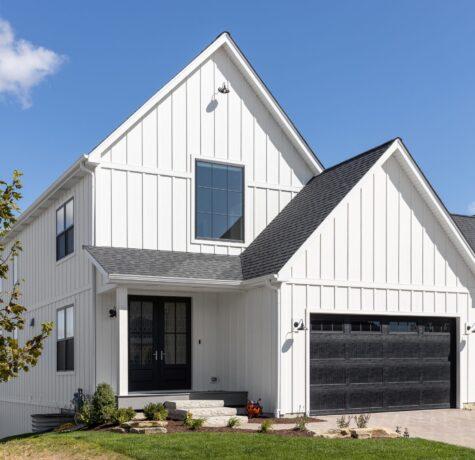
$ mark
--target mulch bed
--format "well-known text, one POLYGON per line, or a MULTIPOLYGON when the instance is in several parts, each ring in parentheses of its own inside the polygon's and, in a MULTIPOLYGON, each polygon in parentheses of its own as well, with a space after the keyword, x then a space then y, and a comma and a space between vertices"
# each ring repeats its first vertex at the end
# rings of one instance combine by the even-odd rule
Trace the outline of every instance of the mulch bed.
MULTIPOLYGON (((263 421, 268 420, 273 424, 296 424, 300 421, 300 417, 294 418, 277 418, 261 416, 261 417, 249 419, 249 423, 262 424, 263 421)), ((325 422, 323 420, 316 418, 309 417, 305 419, 306 423, 310 423, 325 422)))
MULTIPOLYGON (((203 427, 196 430, 191 430, 185 426, 184 426, 182 421, 175 421, 169 420, 166 428, 168 433, 187 432, 203 432, 226 433, 243 433, 254 434, 258 433, 256 430, 224 427, 215 428, 207 427, 203 427)), ((264 434, 274 434, 288 436, 305 436, 303 437, 313 436, 313 433, 308 431, 288 430, 271 430, 264 434)))

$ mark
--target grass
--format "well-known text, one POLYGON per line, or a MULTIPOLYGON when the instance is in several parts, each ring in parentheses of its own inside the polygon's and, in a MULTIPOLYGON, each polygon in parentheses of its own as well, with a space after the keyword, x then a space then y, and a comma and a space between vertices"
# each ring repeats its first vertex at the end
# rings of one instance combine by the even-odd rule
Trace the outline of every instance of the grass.
POLYGON ((221 458, 235 459, 254 457, 266 458, 323 459, 329 458, 360 459, 447 459, 475 459, 475 450, 418 439, 360 440, 330 440, 314 438, 288 437, 270 434, 216 433, 194 432, 154 435, 119 434, 89 431, 64 434, 55 434, 33 435, 13 438, 0 442, 0 459, 20 459, 24 458, 47 459, 57 458, 78 460, 94 458, 103 459, 135 459, 178 458, 182 459, 221 458))

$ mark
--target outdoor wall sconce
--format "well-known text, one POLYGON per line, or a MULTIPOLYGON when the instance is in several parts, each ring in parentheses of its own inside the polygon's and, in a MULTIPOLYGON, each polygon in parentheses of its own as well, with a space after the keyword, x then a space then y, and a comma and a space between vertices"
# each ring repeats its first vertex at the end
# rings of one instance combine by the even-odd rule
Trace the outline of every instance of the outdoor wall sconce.
POLYGON ((109 310, 109 317, 111 318, 115 318, 117 315, 117 311, 116 307, 114 307, 109 310))
POLYGON ((223 82, 222 86, 218 87, 218 91, 223 94, 228 94, 230 91, 231 90, 227 87, 226 82, 223 82))
POLYGON ((303 331, 307 329, 306 328, 303 319, 301 319, 297 321, 294 321, 293 325, 295 332, 303 331))
POLYGON ((30 323, 30 327, 34 327, 35 323, 35 318, 31 318, 30 323))

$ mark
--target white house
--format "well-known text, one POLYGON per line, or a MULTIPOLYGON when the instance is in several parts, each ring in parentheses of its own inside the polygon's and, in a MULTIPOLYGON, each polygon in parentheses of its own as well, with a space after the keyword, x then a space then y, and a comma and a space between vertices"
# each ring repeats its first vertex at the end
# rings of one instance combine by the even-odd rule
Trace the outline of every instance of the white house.
MULTIPOLYGON (((78 387, 90 394, 100 381, 112 384, 120 405, 140 408, 149 400, 223 398, 228 405, 243 405, 247 399, 262 398, 265 411, 278 415, 304 413, 314 414, 457 407, 475 400, 475 338, 469 331, 475 320, 475 217, 451 216, 399 138, 393 140, 326 170, 228 34, 224 33, 92 151, 78 160, 21 215, 10 237, 21 240, 24 249, 13 270, 22 281, 23 302, 28 308, 25 330, 19 332, 20 342, 38 332, 41 322, 54 321, 56 326, 37 367, 8 383, 0 384, 0 437, 31 430, 30 415, 66 409, 78 387)), ((11 289, 12 278, 3 287, 11 289)))

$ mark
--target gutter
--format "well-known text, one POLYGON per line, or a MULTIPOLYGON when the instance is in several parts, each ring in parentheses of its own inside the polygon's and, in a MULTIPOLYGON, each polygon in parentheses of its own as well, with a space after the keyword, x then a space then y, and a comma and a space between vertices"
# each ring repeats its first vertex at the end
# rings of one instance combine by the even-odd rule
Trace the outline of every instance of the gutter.
POLYGON ((87 164, 95 167, 99 163, 91 162, 89 161, 87 155, 82 155, 57 179, 22 213, 21 213, 16 222, 12 227, 8 235, 4 240, 6 242, 13 238, 21 229, 22 226, 28 224, 28 219, 32 217, 36 217, 36 211, 41 211, 51 204, 49 202, 54 194, 62 190, 66 183, 76 175, 80 171, 85 171, 87 168, 81 166, 87 164))

